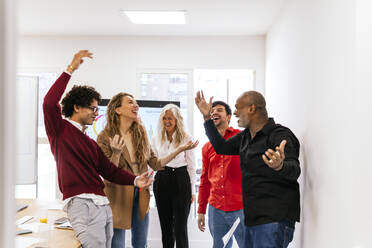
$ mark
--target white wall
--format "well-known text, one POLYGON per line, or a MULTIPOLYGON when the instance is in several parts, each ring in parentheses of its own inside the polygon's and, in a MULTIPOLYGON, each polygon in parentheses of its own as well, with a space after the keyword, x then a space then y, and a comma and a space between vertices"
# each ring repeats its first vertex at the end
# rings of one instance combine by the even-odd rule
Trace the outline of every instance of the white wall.
POLYGON ((370 228, 372 200, 370 190, 372 186, 372 170, 368 155, 370 151, 371 132, 369 128, 372 120, 370 108, 372 104, 371 67, 372 47, 372 18, 370 12, 372 8, 370 1, 336 0, 290 0, 283 10, 280 17, 267 35, 266 64, 266 95, 270 113, 280 121, 293 129, 301 141, 302 179, 302 222, 296 233, 296 239, 293 247, 313 248, 332 247, 340 248, 345 247, 371 247, 370 228))
POLYGON ((353 175, 353 185, 352 183, 353 195, 352 199, 353 207, 353 222, 352 222, 354 237, 354 244, 361 248, 372 247, 371 232, 370 223, 372 219, 372 199, 371 195, 372 181, 372 163, 370 159, 372 134, 371 124, 372 120, 371 110, 372 104, 372 61, 372 15, 371 17, 372 3, 370 0, 356 0, 356 79, 353 83, 353 92, 355 96, 355 100, 352 106, 355 115, 353 129, 357 132, 353 135, 353 156, 352 161, 353 175))
POLYGON ((238 69, 255 69, 257 73, 257 84, 262 91, 264 83, 265 36, 257 36, 215 37, 211 36, 203 37, 169 37, 165 36, 153 37, 140 36, 136 37, 93 37, 75 36, 67 37, 21 36, 19 42, 19 50, 18 69, 38 70, 47 68, 64 70, 71 60, 74 53, 80 49, 90 49, 94 54, 94 61, 87 61, 74 76, 74 80, 90 84, 94 86, 102 93, 103 97, 110 97, 120 91, 128 91, 137 97, 141 93, 138 81, 138 76, 141 69, 172 69, 191 70, 195 68, 238 69))
POLYGON ((16 34, 15 25, 15 1, 11 0, 0 0, 0 111, 1 115, 0 122, 0 247, 14 247, 15 228, 14 224, 15 214, 14 185, 15 181, 15 142, 15 117, 13 113, 15 108, 15 38, 16 34))

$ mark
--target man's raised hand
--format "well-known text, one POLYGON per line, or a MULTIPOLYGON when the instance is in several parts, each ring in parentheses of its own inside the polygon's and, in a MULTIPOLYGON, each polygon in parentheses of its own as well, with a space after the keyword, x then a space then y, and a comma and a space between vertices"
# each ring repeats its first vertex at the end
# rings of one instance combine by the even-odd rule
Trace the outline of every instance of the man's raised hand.
POLYGON ((198 91, 195 98, 195 102, 198 108, 202 114, 204 118, 205 121, 210 119, 210 115, 212 107, 212 101, 213 97, 211 97, 210 96, 209 103, 206 102, 204 96, 203 91, 198 91))
POLYGON ((80 64, 81 64, 85 61, 82 59, 87 57, 92 59, 93 58, 93 54, 87 50, 80 50, 79 52, 74 55, 72 62, 68 66, 67 70, 69 73, 73 73, 75 70, 79 68, 80 64))

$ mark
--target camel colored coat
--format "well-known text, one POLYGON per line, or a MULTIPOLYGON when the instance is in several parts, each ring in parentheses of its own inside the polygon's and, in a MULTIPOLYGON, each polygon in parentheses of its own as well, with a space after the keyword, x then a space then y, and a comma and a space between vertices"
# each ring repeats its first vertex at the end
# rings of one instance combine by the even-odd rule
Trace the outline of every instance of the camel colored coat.
MULTIPOLYGON (((134 186, 125 185, 127 186, 115 184, 104 179, 105 185, 104 191, 110 202, 113 214, 113 222, 114 228, 123 229, 130 229, 131 227, 134 192, 134 186)), ((128 150, 125 145, 119 161, 119 167, 136 175, 139 175, 147 171, 149 165, 154 171, 163 169, 158 158, 156 156, 152 150, 150 156, 146 162, 139 165, 137 169, 137 163, 132 163, 130 157, 128 150)), ((139 194, 139 210, 140 218, 143 220, 146 214, 149 210, 150 193, 148 188, 144 188, 139 194)), ((112 151, 110 145, 109 137, 104 130, 100 134, 97 139, 98 144, 106 156, 110 159, 112 155, 112 151)))

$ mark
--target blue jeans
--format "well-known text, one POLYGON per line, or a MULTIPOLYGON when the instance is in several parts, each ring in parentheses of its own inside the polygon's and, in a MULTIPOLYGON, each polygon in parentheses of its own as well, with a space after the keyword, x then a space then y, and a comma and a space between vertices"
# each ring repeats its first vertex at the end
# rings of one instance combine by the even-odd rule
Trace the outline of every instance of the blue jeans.
POLYGON ((253 226, 246 226, 245 229, 246 247, 253 248, 286 248, 293 239, 294 229, 295 222, 291 221, 282 221, 278 222, 275 222, 253 226))
MULTIPOLYGON (((244 215, 243 210, 231 211, 223 211, 213 207, 214 206, 208 205, 208 223, 209 229, 213 238, 213 248, 223 248, 224 245, 222 239, 230 229, 238 217, 240 218, 240 222, 233 235, 235 238, 240 248, 244 248, 245 239, 244 238, 245 233, 244 220, 244 215)), ((231 248, 233 242, 231 238, 226 247, 231 248)))
MULTIPOLYGON (((139 194, 138 189, 139 188, 135 187, 134 192, 134 196, 132 214, 131 228, 132 240, 132 248, 143 248, 147 247, 147 240, 149 221, 149 214, 147 213, 144 219, 145 220, 141 220, 139 216, 139 194)), ((125 248, 125 229, 120 229, 114 228, 114 233, 112 241, 112 248, 125 248)))

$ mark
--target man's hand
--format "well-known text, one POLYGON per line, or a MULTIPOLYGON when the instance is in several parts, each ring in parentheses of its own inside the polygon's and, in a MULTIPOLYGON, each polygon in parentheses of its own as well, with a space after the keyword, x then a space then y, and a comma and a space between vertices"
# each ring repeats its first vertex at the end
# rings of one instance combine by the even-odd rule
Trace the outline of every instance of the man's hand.
POLYGON ((115 135, 112 140, 110 136, 109 138, 110 142, 110 146, 114 154, 118 155, 121 154, 125 145, 125 143, 123 137, 120 138, 119 135, 115 135))
POLYGON ((179 149, 182 151, 180 152, 193 149, 199 144, 199 141, 196 141, 194 142, 190 140, 191 141, 189 141, 185 144, 179 147, 179 149))
POLYGON ((209 103, 206 102, 204 96, 203 91, 198 91, 195 98, 195 102, 198 108, 202 114, 205 121, 209 120, 210 119, 210 115, 212 107, 212 101, 213 97, 210 97, 209 102, 209 103))
POLYGON ((151 177, 153 173, 153 171, 150 173, 146 172, 140 175, 136 181, 136 186, 140 188, 144 188, 150 186, 153 181, 153 179, 151 177))
POLYGON ((92 59, 94 55, 87 50, 80 50, 79 52, 75 54, 72 61, 69 66, 68 65, 67 71, 72 74, 73 72, 79 68, 80 64, 82 64, 84 62, 83 58, 87 57, 92 59))
POLYGON ((205 215, 203 214, 198 214, 198 227, 200 230, 200 231, 204 232, 205 230, 205 215))
POLYGON ((277 147, 275 153, 272 149, 268 149, 262 156, 263 159, 266 164, 271 168, 277 171, 281 170, 283 166, 283 162, 285 158, 284 149, 285 149, 286 141, 287 140, 283 140, 280 144, 280 145, 281 146, 277 147))

